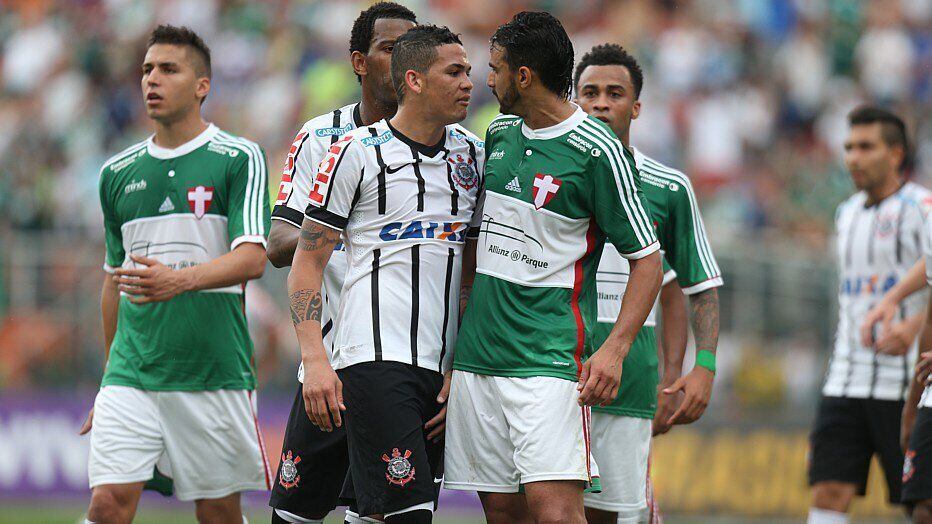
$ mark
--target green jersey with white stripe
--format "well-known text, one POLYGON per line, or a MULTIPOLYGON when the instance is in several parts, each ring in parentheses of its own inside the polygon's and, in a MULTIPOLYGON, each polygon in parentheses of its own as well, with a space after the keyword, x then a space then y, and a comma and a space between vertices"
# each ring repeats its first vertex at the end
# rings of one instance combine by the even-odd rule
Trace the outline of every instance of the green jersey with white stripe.
MULTIPOLYGON (((692 185, 686 176, 634 150, 635 163, 638 169, 644 197, 648 203, 664 257, 666 284, 671 269, 685 294, 692 295, 723 284, 721 274, 709 244, 692 185)), ((643 418, 652 418, 656 408, 658 377, 657 345, 653 333, 653 312, 632 345, 623 365, 622 380, 616 400, 607 407, 594 407, 593 411, 643 418)), ((599 325, 593 330, 591 350, 597 350, 608 336, 618 315, 628 273, 628 262, 612 250, 606 248, 598 269, 597 286, 599 293, 599 325)))
POLYGON ((486 167, 481 207, 475 222, 481 222, 478 243, 476 276, 472 296, 464 316, 454 354, 454 369, 499 376, 551 376, 576 381, 588 339, 587 332, 596 325, 595 271, 606 239, 625 257, 634 259, 644 257, 660 248, 641 200, 633 158, 606 125, 578 110, 566 120, 549 128, 530 130, 519 117, 501 116, 491 123, 486 136, 486 167))
MULTIPOLYGON (((100 173, 100 197, 104 220, 106 248, 105 270, 136 267, 129 254, 145 256, 176 269, 207 263, 244 243, 264 244, 270 221, 266 165, 263 152, 255 143, 226 133, 211 125, 200 135, 176 149, 161 148, 150 139, 130 147, 106 162, 100 173)), ((102 385, 130 386, 146 390, 179 390, 254 389, 256 382, 252 359, 253 350, 244 315, 243 284, 181 294, 167 301, 148 304, 133 304, 125 294, 120 297, 118 323, 102 385)))

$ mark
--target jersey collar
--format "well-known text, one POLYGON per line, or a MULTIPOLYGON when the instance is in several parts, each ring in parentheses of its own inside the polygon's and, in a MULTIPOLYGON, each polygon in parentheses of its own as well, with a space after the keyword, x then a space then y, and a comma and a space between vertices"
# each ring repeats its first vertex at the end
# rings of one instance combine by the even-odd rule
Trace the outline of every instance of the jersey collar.
POLYGON ((524 136, 529 139, 533 139, 546 140, 556 138, 570 131, 579 125, 587 118, 587 114, 578 105, 570 103, 577 108, 573 114, 563 121, 555 125, 548 127, 534 130, 530 128, 522 121, 521 129, 524 136))
POLYGON ((631 152, 634 157, 635 161, 635 167, 639 170, 641 169, 645 159, 645 155, 638 150, 632 145, 629 144, 628 148, 631 152))
POLYGON ((203 132, 191 140, 173 149, 162 147, 154 143, 154 135, 150 136, 147 142, 147 151, 150 156, 160 159, 173 159, 187 154, 199 148, 213 139, 219 130, 212 122, 203 132))

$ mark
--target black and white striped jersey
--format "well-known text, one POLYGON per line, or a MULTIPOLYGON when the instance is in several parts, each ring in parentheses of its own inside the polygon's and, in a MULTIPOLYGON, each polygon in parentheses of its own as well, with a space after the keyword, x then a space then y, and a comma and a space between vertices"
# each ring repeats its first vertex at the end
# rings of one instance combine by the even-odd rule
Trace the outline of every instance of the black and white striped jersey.
MULTIPOLYGON (((305 123, 296 136, 287 153, 281 179, 280 189, 272 215, 272 220, 280 220, 300 229, 308 202, 311 183, 319 164, 328 148, 342 136, 362 125, 357 102, 318 116, 305 123)), ((332 358, 333 320, 340 301, 340 290, 346 270, 345 249, 341 241, 336 247, 324 272, 322 294, 325 304, 322 313, 323 341, 332 358)), ((299 365, 298 380, 303 383, 303 365, 299 365)))
MULTIPOLYGON (((866 314, 908 271, 922 255, 925 220, 921 205, 930 195, 929 190, 908 181, 896 193, 873 205, 867 205, 867 195, 861 191, 839 205, 836 214, 836 255, 839 271, 839 314, 834 349, 823 390, 825 396, 893 400, 905 398, 917 352, 915 343, 905 356, 883 355, 861 344, 860 327, 866 314)), ((901 320, 921 311, 926 302, 926 292, 920 292, 904 301, 899 313, 901 320)))
POLYGON ((458 124, 447 126, 442 140, 429 148, 398 133, 386 120, 347 133, 329 147, 310 189, 306 218, 343 231, 348 266, 337 313, 332 364, 336 370, 363 362, 384 360, 402 362, 442 372, 451 367, 459 314, 459 290, 461 275, 461 258, 468 229, 479 222, 473 219, 482 182, 484 143, 458 124))
MULTIPOLYGON (((927 218, 922 237, 923 243, 923 254, 925 261, 927 285, 932 285, 932 220, 928 220, 928 216, 932 208, 932 199, 927 198, 921 207, 923 212, 927 218)), ((927 385, 920 400, 920 407, 932 408, 932 385, 927 385)))

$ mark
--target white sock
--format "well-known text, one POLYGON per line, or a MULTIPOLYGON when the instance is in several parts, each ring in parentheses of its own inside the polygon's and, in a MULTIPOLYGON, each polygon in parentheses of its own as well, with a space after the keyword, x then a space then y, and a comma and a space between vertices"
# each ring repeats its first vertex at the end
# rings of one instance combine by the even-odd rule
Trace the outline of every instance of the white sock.
POLYGON ((807 524, 848 524, 850 520, 847 513, 840 512, 816 508, 810 508, 808 516, 807 524))
POLYGON ((243 520, 242 524, 249 524, 249 522, 245 514, 242 514, 242 520, 243 520))
POLYGON ((86 518, 84 520, 84 524, 97 524, 91 521, 86 518))
POLYGON ((362 517, 357 514, 349 509, 347 509, 345 513, 345 523, 352 524, 365 524, 382 523, 379 520, 368 517, 362 517))
POLYGON ((281 518, 287 522, 295 524, 323 524, 324 521, 321 519, 308 519, 280 509, 274 509, 274 512, 281 518))

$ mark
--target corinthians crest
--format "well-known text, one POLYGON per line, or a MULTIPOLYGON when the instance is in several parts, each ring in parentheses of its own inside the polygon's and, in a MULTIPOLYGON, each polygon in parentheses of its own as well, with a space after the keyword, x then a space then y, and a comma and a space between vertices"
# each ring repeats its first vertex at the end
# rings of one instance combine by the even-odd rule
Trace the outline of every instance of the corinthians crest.
POLYGON ((409 449, 402 455, 398 448, 394 448, 391 457, 383 453, 381 458, 387 465, 386 479, 392 484, 403 486, 415 478, 415 469, 408 459, 412 453, 409 449))
POLYGON ((279 482, 286 490, 297 486, 300 480, 300 475, 297 474, 297 465, 301 460, 300 456, 295 455, 293 459, 292 451, 288 449, 287 453, 283 453, 282 458, 282 462, 280 467, 279 482))
POLYGON ((447 160, 450 165, 450 175, 457 184, 464 189, 468 190, 476 187, 478 180, 478 175, 476 170, 475 163, 472 158, 467 158, 460 154, 448 158, 447 160))

